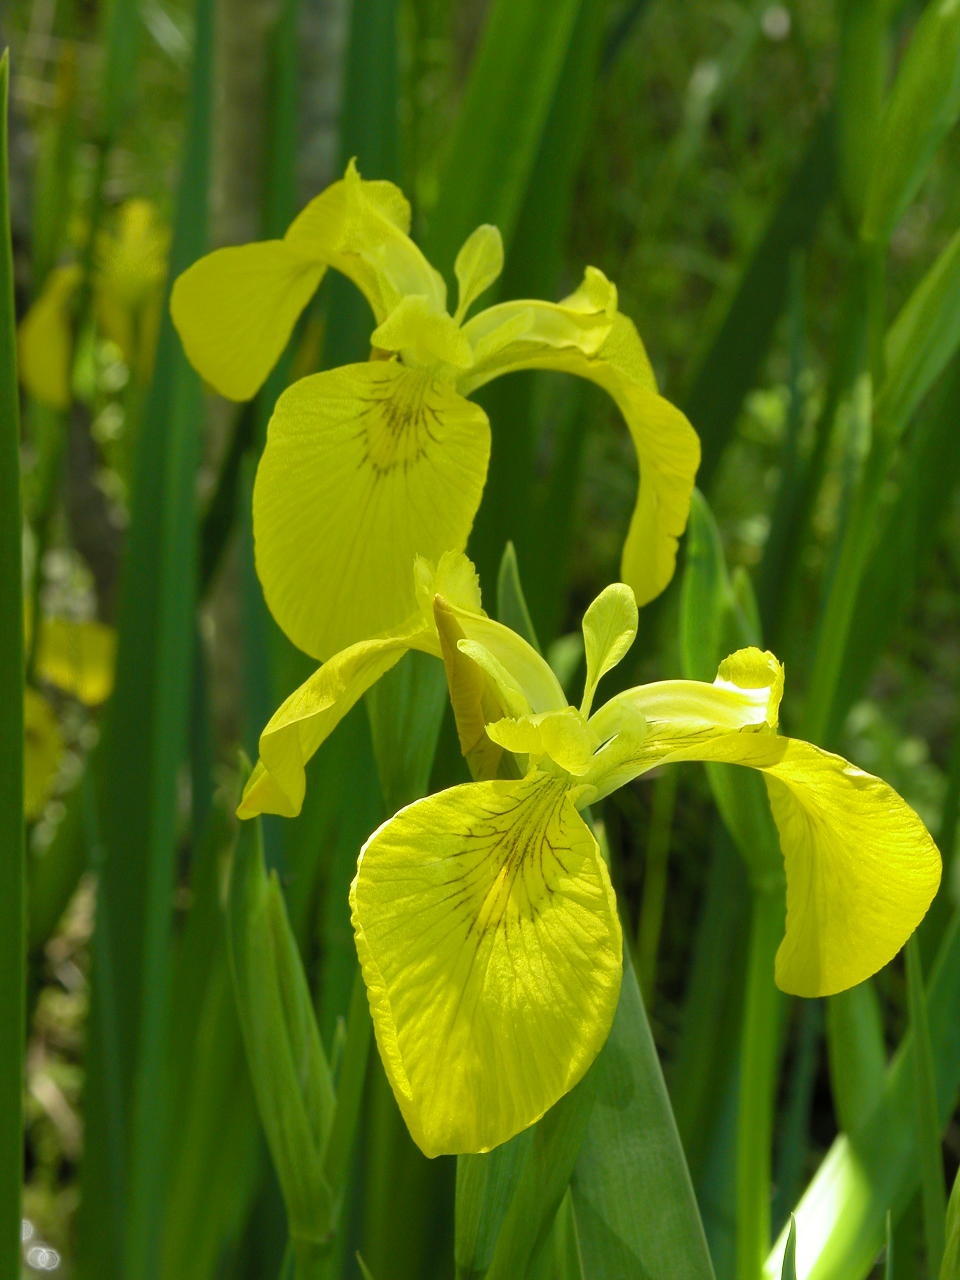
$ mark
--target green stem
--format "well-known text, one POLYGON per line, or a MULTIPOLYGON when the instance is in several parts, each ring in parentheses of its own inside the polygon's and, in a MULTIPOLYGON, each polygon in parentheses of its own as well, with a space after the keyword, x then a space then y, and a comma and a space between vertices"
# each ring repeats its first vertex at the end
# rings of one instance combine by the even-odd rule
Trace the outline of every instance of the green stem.
POLYGON ((781 891, 755 890, 753 895, 741 1046, 736 1173, 737 1233, 737 1280, 757 1280, 770 1246, 771 1216, 771 1143, 781 1005, 781 998, 772 980, 774 956, 782 933, 783 899, 781 891))
POLYGON ((23 658, 19 425, 14 338, 13 275, 7 180, 7 143, 6 120, 8 57, 6 51, 0 59, 0 618, 5 620, 0 629, 0 735, 4 764, 0 772, 0 821, 4 835, 0 869, 0 1027, 4 1028, 0 1060, 0 1275, 20 1275, 20 1227, 23 1144, 23 1044, 26 994, 25 875, 23 808, 23 658))
POLYGON ((666 901, 667 873, 671 835, 679 775, 677 771, 668 771, 654 783, 652 808, 645 854, 643 892, 638 924, 636 948, 638 981, 645 1000, 650 1001, 655 987, 657 962, 666 901))

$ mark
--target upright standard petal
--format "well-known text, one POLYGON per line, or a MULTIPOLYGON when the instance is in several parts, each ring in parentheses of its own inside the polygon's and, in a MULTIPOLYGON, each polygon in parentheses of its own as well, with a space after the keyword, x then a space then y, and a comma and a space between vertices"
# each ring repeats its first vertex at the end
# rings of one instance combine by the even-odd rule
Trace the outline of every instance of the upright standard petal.
POLYGON ((523 301, 493 307, 468 322, 463 331, 473 340, 478 354, 476 366, 457 383, 466 394, 500 374, 523 369, 542 369, 570 373, 596 383, 611 395, 627 423, 636 452, 639 472, 638 493, 622 555, 621 573, 642 605, 661 593, 673 575, 679 538, 685 529, 693 485, 700 458, 699 438, 685 416, 658 393, 648 358, 633 323, 620 313, 610 314, 597 281, 559 305, 523 301), (497 332, 510 339, 498 347, 497 332))
POLYGON ((287 344, 294 325, 322 279, 326 264, 279 239, 223 248, 201 258, 175 280, 171 298, 171 314, 189 360, 205 380, 224 396, 237 401, 251 398, 262 385, 287 344))
POLYGON ((175 281, 171 302, 172 315, 190 362, 208 382, 229 399, 248 399, 259 389, 287 343, 293 326, 330 266, 354 281, 370 303, 376 323, 381 323, 404 297, 416 294, 443 311, 446 292, 444 281, 409 237, 410 210, 402 192, 389 182, 363 182, 352 161, 345 175, 312 200, 288 228, 284 238, 217 250, 196 262, 175 281))
POLYGON ((257 472, 253 502, 257 568, 267 601, 282 630, 301 648, 321 660, 361 638, 384 634, 404 625, 418 607, 411 570, 417 555, 438 562, 443 552, 463 549, 482 494, 490 448, 489 425, 482 410, 424 372, 407 370, 395 362, 377 361, 340 368, 303 379, 281 395, 269 426, 267 444, 257 472))
POLYGON ((410 237, 410 206, 400 189, 387 181, 363 181, 352 160, 343 177, 311 201, 292 223, 285 236, 289 246, 323 261, 349 278, 364 294, 379 325, 404 297, 420 296, 435 309, 445 310, 446 283, 410 237))
POLYGON ((523 780, 468 783, 412 804, 378 830, 364 846, 351 892, 354 928, 381 1057, 399 1105, 415 1141, 427 1155, 487 1151, 532 1124, 580 1079, 607 1038, 621 982, 622 943, 615 899, 602 857, 563 780, 532 773, 523 780))
POLYGON ((633 589, 622 583, 615 583, 608 586, 590 605, 583 616, 582 626, 586 667, 585 688, 581 710, 584 715, 588 715, 600 680, 622 660, 634 641, 638 626, 638 610, 633 589))

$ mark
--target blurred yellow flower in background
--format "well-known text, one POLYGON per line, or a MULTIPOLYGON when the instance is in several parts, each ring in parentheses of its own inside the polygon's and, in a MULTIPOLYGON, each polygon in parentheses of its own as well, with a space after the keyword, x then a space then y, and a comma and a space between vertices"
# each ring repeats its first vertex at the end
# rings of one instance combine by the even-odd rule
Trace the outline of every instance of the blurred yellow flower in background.
MULTIPOLYGON (((133 198, 118 208, 115 230, 102 232, 97 239, 91 282, 94 319, 100 332, 117 344, 127 365, 141 382, 150 375, 158 331, 170 233, 152 202, 133 198)), ((20 379, 32 398, 59 411, 68 408, 72 398, 73 316, 83 275, 79 262, 54 267, 19 328, 18 361, 20 379)))

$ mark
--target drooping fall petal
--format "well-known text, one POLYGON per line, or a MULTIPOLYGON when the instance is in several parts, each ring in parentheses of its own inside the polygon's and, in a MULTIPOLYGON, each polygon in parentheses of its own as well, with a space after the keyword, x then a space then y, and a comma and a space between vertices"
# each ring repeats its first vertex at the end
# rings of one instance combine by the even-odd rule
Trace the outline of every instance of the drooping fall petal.
POLYGON ((364 846, 351 892, 354 929, 382 1061, 413 1138, 427 1155, 487 1151, 533 1123, 580 1079, 607 1037, 621 982, 621 932, 609 877, 593 837, 575 808, 566 781, 533 773, 523 780, 468 783, 412 804, 379 829, 364 846))
POLYGON ((378 361, 342 367, 300 380, 281 395, 269 426, 267 444, 257 472, 253 502, 257 569, 269 607, 289 639, 311 655, 323 659, 361 638, 384 634, 404 625, 417 606, 411 570, 417 555, 436 562, 444 552, 463 549, 481 496, 489 457, 489 427, 484 412, 423 372, 408 370, 394 362, 378 361))

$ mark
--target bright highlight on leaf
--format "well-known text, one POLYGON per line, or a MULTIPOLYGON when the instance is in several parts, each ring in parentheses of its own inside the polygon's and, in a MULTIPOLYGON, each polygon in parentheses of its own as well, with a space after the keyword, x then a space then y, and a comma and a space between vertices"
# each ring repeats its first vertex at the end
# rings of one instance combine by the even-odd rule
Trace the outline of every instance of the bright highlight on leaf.
POLYGON ((297 812, 303 797, 303 762, 361 693, 411 646, 443 658, 463 751, 478 780, 414 803, 379 828, 362 850, 351 898, 357 943, 383 1062, 412 1135, 426 1153, 486 1151, 534 1122, 580 1077, 604 1041, 620 984, 620 934, 607 874, 590 832, 575 812, 656 767, 687 761, 725 762, 757 769, 764 775, 781 841, 787 881, 786 932, 775 962, 781 988, 803 996, 825 996, 860 982, 890 960, 920 922, 940 882, 940 856, 918 816, 887 784, 830 753, 776 732, 784 669, 773 655, 754 648, 740 649, 720 664, 715 682, 664 681, 628 689, 589 715, 596 683, 625 653, 637 630, 631 588, 615 583, 594 600, 584 619, 588 685, 582 709, 571 708, 547 663, 524 639, 482 613, 466 558, 450 556, 434 576, 423 562, 417 568, 420 610, 405 632, 352 646, 328 661, 277 713, 261 738, 261 760, 238 812, 297 812), (440 581, 463 589, 459 601, 428 593, 440 581))
POLYGON ((623 572, 640 604, 660 593, 671 578, 699 458, 699 442, 684 416, 659 395, 647 355, 632 323, 617 311, 617 290, 598 269, 588 267, 581 286, 560 303, 524 301, 496 305, 465 319, 474 302, 498 278, 504 261, 500 233, 492 226, 477 227, 457 255, 458 304, 448 312, 445 283, 409 237, 410 210, 401 192, 389 183, 363 181, 352 162, 342 179, 313 199, 281 239, 218 250, 195 263, 175 282, 171 311, 189 359, 215 388, 232 399, 249 399, 264 382, 328 266, 348 276, 366 296, 373 314, 371 344, 375 360, 302 379, 277 404, 257 478, 254 518, 258 570, 271 611, 293 642, 322 659, 355 641, 396 629, 413 608, 408 567, 416 554, 435 560, 443 551, 463 549, 482 494, 490 448, 486 416, 464 398, 496 376, 519 369, 554 369, 592 380, 611 395, 626 420, 638 456, 639 490, 624 551, 623 572))

